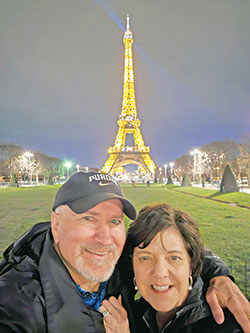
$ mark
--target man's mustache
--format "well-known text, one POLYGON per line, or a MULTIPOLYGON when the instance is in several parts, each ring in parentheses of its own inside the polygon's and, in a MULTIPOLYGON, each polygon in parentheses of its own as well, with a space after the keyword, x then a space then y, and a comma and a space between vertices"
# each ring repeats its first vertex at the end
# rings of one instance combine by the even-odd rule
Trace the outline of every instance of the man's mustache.
POLYGON ((99 242, 94 244, 92 243, 82 243, 80 247, 80 249, 81 251, 86 249, 91 251, 98 250, 96 251, 100 250, 106 252, 104 251, 109 251, 116 250, 117 248, 117 246, 113 244, 107 245, 103 245, 103 244, 99 242))

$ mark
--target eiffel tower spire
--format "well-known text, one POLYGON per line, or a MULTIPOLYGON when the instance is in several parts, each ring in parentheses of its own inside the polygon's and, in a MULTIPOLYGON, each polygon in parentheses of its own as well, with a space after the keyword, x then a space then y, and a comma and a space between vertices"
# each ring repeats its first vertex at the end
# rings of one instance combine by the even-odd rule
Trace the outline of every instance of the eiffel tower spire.
POLYGON ((133 42, 133 35, 130 29, 129 23, 130 19, 128 14, 127 17, 127 30, 125 31, 123 41, 125 49, 124 76, 122 110, 118 122, 119 129, 115 141, 114 146, 108 149, 109 156, 102 169, 103 172, 114 174, 123 166, 130 164, 136 164, 139 166, 142 173, 153 173, 156 168, 156 166, 149 154, 150 149, 145 144, 140 129, 140 121, 137 117, 134 83, 133 60, 132 46, 133 42), (134 146, 126 146, 126 138, 127 134, 132 134, 134 141, 134 146))
POLYGON ((133 117, 133 119, 137 119, 137 115, 135 97, 134 83, 133 62, 132 47, 133 41, 133 37, 132 33, 129 29, 129 15, 127 15, 127 29, 124 35, 123 41, 125 46, 125 53, 124 74, 123 97, 122 107, 122 111, 120 117, 120 119, 129 116, 133 117))

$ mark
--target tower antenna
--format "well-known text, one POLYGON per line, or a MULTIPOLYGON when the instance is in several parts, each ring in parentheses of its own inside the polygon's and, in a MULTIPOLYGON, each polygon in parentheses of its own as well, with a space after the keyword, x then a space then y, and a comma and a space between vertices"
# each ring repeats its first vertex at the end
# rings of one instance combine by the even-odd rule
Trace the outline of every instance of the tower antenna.
POLYGON ((128 13, 126 18, 127 20, 127 31, 129 31, 129 22, 130 18, 128 13))

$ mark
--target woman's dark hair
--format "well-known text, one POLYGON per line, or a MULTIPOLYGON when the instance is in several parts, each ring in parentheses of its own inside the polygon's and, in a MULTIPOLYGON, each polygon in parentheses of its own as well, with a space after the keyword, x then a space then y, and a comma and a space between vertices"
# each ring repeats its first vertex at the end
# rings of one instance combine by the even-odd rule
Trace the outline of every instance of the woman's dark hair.
POLYGON ((177 210, 166 204, 158 204, 147 206, 141 209, 135 221, 130 224, 128 231, 125 249, 126 254, 132 257, 134 248, 140 245, 141 249, 147 247, 155 236, 157 234, 171 227, 173 227, 179 231, 183 239, 187 251, 191 260, 191 264, 192 276, 195 281, 200 273, 204 255, 202 243, 197 225, 192 217, 181 211, 177 210))

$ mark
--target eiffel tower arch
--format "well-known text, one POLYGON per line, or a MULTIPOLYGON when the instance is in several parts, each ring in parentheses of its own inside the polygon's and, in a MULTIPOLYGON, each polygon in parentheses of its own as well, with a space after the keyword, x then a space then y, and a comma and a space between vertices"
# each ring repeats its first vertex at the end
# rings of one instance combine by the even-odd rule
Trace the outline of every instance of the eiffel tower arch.
POLYGON ((141 121, 137 118, 137 114, 135 98, 134 80, 132 47, 133 41, 133 36, 129 26, 129 17, 127 14, 127 30, 125 31, 123 40, 125 48, 124 78, 123 91, 122 110, 118 122, 119 129, 113 146, 108 149, 109 156, 102 169, 102 171, 113 175, 123 167, 129 164, 137 164, 142 173, 151 173, 153 176, 156 166, 150 155, 150 148, 144 144, 144 141, 140 129, 141 121), (127 135, 132 135, 134 144, 129 146, 126 143, 127 135))

